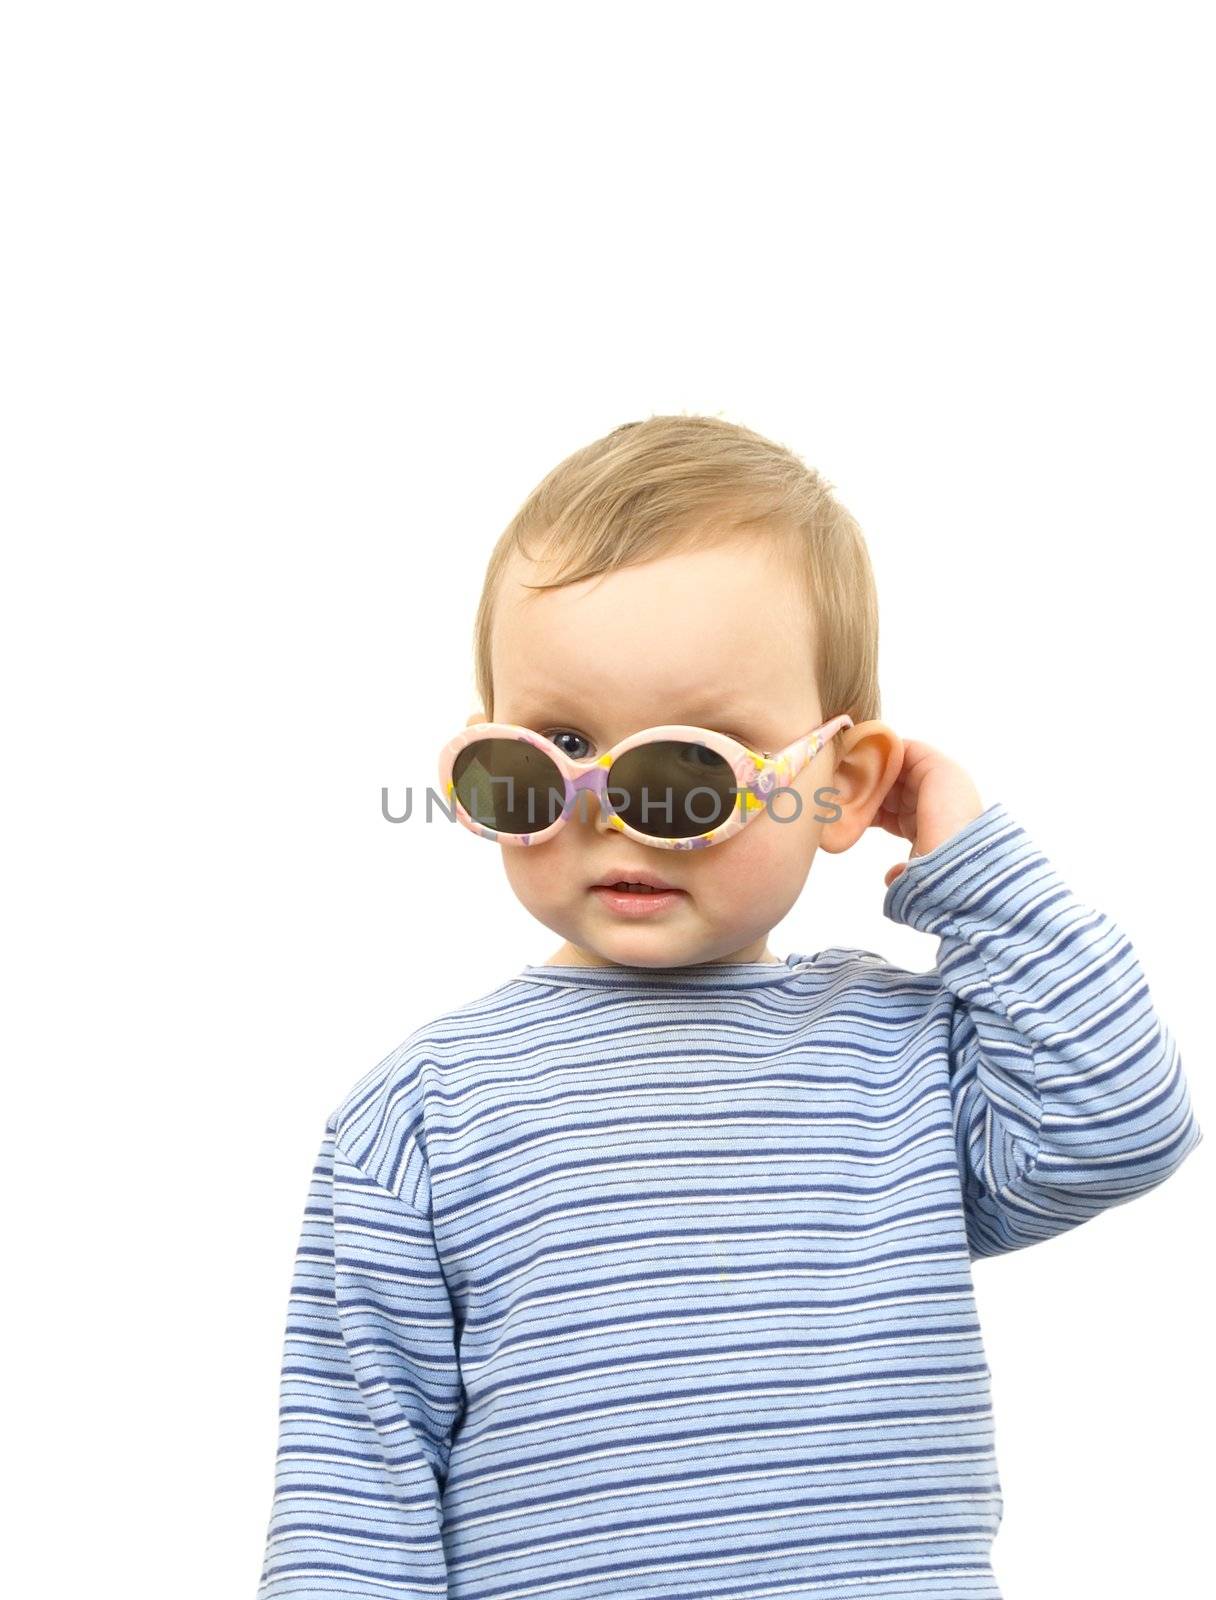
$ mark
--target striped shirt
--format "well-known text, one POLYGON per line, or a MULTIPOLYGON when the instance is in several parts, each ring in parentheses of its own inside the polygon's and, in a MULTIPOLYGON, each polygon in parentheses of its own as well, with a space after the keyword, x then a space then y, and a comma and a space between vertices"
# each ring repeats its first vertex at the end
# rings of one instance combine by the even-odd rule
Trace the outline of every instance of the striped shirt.
POLYGON ((989 1553, 1003 1513, 986 1364, 970 1262, 1046 1240, 1161 1184, 1201 1140, 1178 1055, 1124 932, 1074 896, 999 802, 895 879, 882 902, 886 916, 940 938, 935 972, 909 973, 872 952, 837 947, 783 961, 665 968, 528 966, 498 988, 422 1026, 355 1085, 327 1121, 312 1179, 287 1312, 276 1479, 258 1600, 330 1596, 375 1600, 722 1600, 999 1597, 989 1553))

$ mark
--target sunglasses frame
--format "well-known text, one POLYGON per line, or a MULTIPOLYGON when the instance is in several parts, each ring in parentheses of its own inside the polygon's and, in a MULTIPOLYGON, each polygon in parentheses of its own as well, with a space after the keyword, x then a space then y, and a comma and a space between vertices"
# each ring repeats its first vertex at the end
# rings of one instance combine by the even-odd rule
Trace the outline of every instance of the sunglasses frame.
POLYGON ((606 823, 633 841, 655 848, 685 850, 708 847, 731 838, 763 811, 771 794, 792 782, 837 731, 854 725, 851 717, 844 713, 825 722, 769 757, 720 732, 690 725, 660 725, 629 735, 600 756, 575 761, 544 736, 519 725, 491 721, 468 725, 442 747, 439 765, 441 791, 464 826, 474 833, 495 843, 530 846, 553 838, 573 812, 578 793, 586 789, 595 796, 606 823), (702 834, 678 838, 664 838, 640 832, 604 804, 612 765, 624 755, 644 744, 672 740, 703 745, 723 757, 731 768, 738 793, 727 821, 702 834), (459 753, 473 743, 492 738, 520 740, 533 746, 551 760, 565 784, 562 811, 542 829, 528 833, 507 833, 482 825, 466 811, 455 792, 454 767, 459 753))

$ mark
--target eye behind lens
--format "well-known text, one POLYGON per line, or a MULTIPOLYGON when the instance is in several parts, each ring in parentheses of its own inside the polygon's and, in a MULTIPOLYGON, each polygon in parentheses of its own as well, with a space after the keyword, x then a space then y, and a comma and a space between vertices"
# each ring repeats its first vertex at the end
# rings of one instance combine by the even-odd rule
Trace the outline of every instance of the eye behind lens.
POLYGON ((556 822, 565 801, 565 781, 553 760, 535 746, 522 739, 487 738, 474 741, 459 751, 453 764, 453 788, 462 807, 476 823, 500 833, 523 834, 538 832, 556 822))
POLYGON ((733 769, 723 757, 705 745, 672 740, 651 742, 628 751, 613 764, 608 776, 610 804, 631 828, 655 838, 693 838, 714 830, 727 821, 738 802, 733 769))

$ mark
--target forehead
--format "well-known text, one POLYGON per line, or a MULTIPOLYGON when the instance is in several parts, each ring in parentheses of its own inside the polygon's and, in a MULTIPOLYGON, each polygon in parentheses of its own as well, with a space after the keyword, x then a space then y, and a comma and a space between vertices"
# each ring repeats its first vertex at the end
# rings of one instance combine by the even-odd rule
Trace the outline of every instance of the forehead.
POLYGON ((739 706, 795 714, 814 692, 812 624, 801 580, 771 539, 733 539, 711 547, 668 555, 557 589, 533 592, 523 586, 547 578, 546 566, 515 558, 504 572, 496 606, 492 651, 495 716, 510 721, 559 704, 583 715, 598 709, 627 725, 698 720, 716 707, 739 706))

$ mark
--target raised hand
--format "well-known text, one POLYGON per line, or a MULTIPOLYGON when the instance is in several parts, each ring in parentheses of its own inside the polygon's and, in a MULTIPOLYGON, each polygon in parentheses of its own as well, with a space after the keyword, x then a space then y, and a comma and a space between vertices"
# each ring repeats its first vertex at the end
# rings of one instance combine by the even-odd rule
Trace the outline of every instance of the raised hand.
MULTIPOLYGON (((904 741, 901 771, 870 824, 913 843, 909 859, 927 854, 983 812, 984 806, 976 787, 965 770, 939 750, 919 740, 904 741)), ((888 888, 906 869, 907 863, 899 863, 887 870, 884 881, 888 888)))

